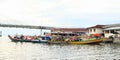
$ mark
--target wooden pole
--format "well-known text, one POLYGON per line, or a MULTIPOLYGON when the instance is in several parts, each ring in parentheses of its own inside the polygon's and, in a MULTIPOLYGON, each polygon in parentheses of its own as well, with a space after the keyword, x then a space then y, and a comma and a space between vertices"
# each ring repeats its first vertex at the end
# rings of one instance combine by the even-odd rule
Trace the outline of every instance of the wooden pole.
POLYGON ((0 31, 0 38, 2 35, 2 31, 0 31))
POLYGON ((41 34, 42 36, 42 26, 40 30, 41 34))

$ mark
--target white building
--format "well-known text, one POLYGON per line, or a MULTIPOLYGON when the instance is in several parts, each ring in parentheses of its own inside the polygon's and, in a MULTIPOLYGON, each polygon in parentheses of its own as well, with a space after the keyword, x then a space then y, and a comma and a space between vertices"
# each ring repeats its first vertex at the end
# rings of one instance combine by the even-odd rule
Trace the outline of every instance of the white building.
POLYGON ((118 35, 120 38, 120 24, 112 24, 108 25, 99 25, 93 26, 88 28, 88 35, 95 34, 97 33, 102 34, 106 37, 108 37, 112 35, 118 35))
POLYGON ((99 33, 99 34, 103 34, 103 26, 106 26, 104 25, 98 25, 90 27, 88 29, 88 35, 99 33))
POLYGON ((119 37, 120 33, 120 24, 110 24, 112 25, 108 25, 104 26, 104 31, 105 37, 109 37, 111 35, 118 35, 119 37))

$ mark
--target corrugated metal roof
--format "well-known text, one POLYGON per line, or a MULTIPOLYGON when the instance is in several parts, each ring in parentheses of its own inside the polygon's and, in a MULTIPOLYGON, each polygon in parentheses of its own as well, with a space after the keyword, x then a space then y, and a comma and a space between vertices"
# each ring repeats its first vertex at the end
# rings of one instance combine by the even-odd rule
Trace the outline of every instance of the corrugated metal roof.
POLYGON ((103 27, 105 28, 116 27, 120 27, 120 23, 118 24, 109 24, 103 27))
POLYGON ((107 28, 103 30, 111 30, 120 29, 120 27, 113 27, 111 28, 107 28))

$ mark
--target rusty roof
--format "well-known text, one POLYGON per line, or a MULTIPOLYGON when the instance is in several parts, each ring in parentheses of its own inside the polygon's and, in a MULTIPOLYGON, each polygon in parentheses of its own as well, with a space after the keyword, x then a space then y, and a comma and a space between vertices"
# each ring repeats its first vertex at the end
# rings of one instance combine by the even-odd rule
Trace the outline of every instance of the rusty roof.
POLYGON ((107 25, 97 25, 95 26, 89 27, 86 29, 95 28, 102 28, 107 25))
POLYGON ((85 28, 55 28, 51 31, 53 32, 57 31, 66 32, 86 32, 88 30, 85 28))

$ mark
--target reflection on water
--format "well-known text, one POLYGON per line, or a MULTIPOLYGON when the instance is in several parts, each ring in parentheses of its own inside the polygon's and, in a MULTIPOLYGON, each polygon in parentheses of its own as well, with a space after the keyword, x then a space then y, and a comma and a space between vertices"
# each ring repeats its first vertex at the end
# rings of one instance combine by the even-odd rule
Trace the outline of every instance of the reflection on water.
POLYGON ((120 44, 109 44, 93 45, 55 45, 41 44, 25 43, 19 43, 11 42, 7 37, 4 37, 0 38, 0 60, 98 60, 96 59, 101 60, 105 60, 109 59, 110 60, 119 59, 120 57, 120 44))

